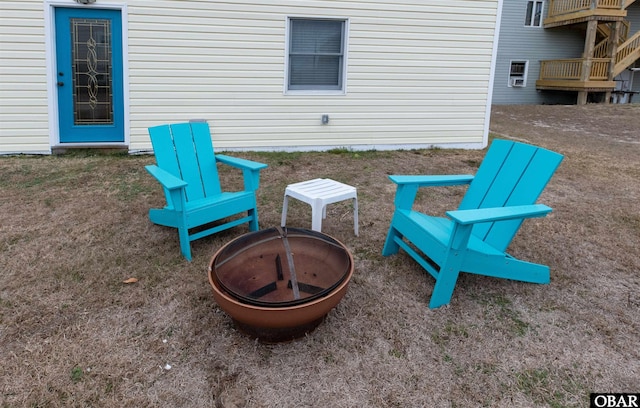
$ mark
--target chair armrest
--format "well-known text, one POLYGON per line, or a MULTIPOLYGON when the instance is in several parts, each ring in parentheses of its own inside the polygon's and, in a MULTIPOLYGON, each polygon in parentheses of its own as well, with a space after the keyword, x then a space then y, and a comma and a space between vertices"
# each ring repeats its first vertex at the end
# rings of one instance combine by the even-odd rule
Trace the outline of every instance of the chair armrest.
POLYGON ((453 186, 458 185, 469 184, 473 179, 473 175, 392 175, 388 178, 398 185, 395 196, 394 205, 399 209, 404 209, 411 210, 419 188, 424 187, 453 186))
POLYGON ((420 187, 437 186, 448 186, 468 184, 473 180, 474 175, 390 175, 389 179, 393 182, 399 185, 415 184, 420 187))
POLYGON ((240 169, 243 171, 244 191, 255 191, 259 188, 260 174, 260 170, 269 167, 265 164, 245 159, 239 158, 218 154, 215 155, 217 161, 240 169))
POLYGON ((525 205, 465 210, 446 211, 447 216, 459 224, 465 225, 486 222, 490 222, 515 219, 543 217, 552 211, 552 208, 542 204, 535 204, 531 205, 525 205))
POLYGON ((172 190, 185 187, 188 183, 174 176, 156 165, 148 165, 144 167, 163 187, 169 190, 172 190))
POLYGON ((269 167, 265 164, 245 159, 233 157, 225 155, 219 154, 215 155, 216 160, 228 165, 238 168, 242 169, 255 170, 260 170, 269 167))

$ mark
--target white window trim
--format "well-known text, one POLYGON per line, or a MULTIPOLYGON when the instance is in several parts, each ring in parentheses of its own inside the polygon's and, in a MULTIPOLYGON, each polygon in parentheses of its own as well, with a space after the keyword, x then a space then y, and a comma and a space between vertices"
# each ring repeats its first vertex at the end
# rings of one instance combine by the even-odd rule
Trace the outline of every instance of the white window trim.
MULTIPOLYGON (((540 21, 539 25, 527 24, 523 26, 527 28, 532 28, 539 29, 543 28, 545 11, 545 6, 547 2, 544 0, 530 0, 535 3, 538 2, 542 3, 541 13, 540 17, 540 21)), ((532 14, 532 20, 534 15, 535 14, 532 14)), ((527 1, 527 6, 529 2, 530 1, 527 1)), ((525 12, 526 14, 526 10, 525 8, 525 12)))
POLYGON ((528 60, 518 59, 513 59, 515 60, 510 60, 509 64, 508 79, 507 86, 511 88, 513 88, 512 82, 511 82, 513 78, 519 78, 523 79, 523 83, 524 82, 522 86, 517 86, 523 88, 527 86, 527 78, 528 74, 529 62, 528 60), (525 65, 524 71, 523 75, 512 75, 511 72, 511 68, 513 63, 524 63, 525 65))
POLYGON ((349 18, 312 16, 286 16, 285 33, 284 77, 283 86, 283 95, 347 95, 347 80, 348 76, 347 72, 348 62, 350 22, 349 18), (290 23, 292 19, 328 20, 344 21, 344 36, 343 40, 344 44, 342 77, 342 89, 338 90, 288 90, 289 74, 289 67, 290 23))

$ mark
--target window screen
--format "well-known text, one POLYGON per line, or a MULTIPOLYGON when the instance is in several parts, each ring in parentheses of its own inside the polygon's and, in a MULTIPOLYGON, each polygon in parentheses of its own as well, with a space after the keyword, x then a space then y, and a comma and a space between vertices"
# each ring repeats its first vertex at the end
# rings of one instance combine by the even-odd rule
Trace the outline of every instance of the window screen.
POLYGON ((526 68, 526 62, 511 62, 510 71, 510 76, 524 76, 526 68))
POLYGON ((288 90, 342 90, 343 86, 345 21, 341 20, 290 19, 289 51, 288 90))

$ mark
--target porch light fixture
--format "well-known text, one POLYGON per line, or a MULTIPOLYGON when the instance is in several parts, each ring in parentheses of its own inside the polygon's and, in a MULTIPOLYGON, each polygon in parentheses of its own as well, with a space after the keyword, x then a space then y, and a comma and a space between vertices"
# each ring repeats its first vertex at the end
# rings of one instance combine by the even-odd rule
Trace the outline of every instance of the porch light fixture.
POLYGON ((77 3, 84 4, 90 4, 95 3, 96 0, 76 0, 77 3))

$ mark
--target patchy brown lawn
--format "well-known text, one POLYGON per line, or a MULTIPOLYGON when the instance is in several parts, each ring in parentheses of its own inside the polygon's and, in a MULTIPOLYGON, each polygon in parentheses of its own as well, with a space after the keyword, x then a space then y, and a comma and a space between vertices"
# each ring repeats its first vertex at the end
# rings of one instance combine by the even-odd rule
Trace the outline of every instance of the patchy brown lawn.
MULTIPOLYGON (((556 210, 547 218, 527 221, 509 250, 519 258, 551 265, 551 285, 536 285, 469 275, 461 276, 450 305, 433 311, 426 307, 434 281, 404 254, 383 259, 380 253, 392 211, 394 185, 386 179, 388 174, 473 173, 484 156, 484 151, 440 150, 362 152, 235 154, 268 163, 258 195, 262 227, 279 224, 283 190, 288 183, 316 177, 330 177, 358 187, 361 237, 353 237, 351 207, 343 202, 330 207, 323 231, 341 240, 353 251, 357 267, 347 296, 317 329, 302 340, 267 346, 240 334, 213 301, 205 269, 218 247, 248 230, 245 226, 194 242, 191 264, 181 258, 176 231, 153 225, 147 220, 148 207, 163 205, 163 193, 142 167, 154 160, 151 156, 99 156, 80 154, 57 157, 0 157, 0 208, 4 217, 0 229, 0 397, 3 407, 110 406, 185 407, 360 407, 479 406, 534 407, 588 406, 589 391, 640 391, 640 105, 494 106, 491 128, 495 135, 535 143, 567 155, 541 200, 556 210), (135 284, 121 283, 130 276, 140 280, 135 284)), ((425 210, 438 212, 455 207, 463 191, 457 188, 424 191, 418 199, 425 210)), ((310 227, 310 208, 292 199, 288 225, 310 227)), ((224 183, 237 186, 238 177, 224 171, 224 183)))

